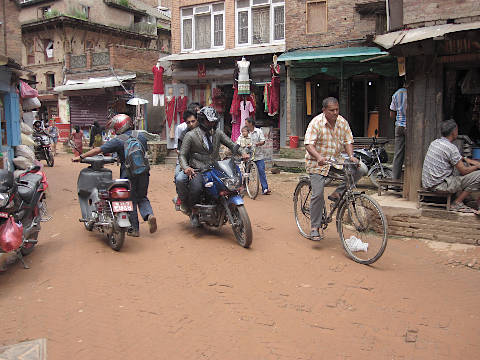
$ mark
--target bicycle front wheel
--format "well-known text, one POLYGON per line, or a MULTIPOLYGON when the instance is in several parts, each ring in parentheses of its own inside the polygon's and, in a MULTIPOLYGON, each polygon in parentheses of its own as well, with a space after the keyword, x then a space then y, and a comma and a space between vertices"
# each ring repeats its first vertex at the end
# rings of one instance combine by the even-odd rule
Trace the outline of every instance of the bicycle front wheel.
POLYGON ((370 197, 364 194, 356 194, 347 200, 337 212, 337 229, 344 248, 350 258, 355 261, 362 264, 371 264, 378 260, 384 252, 387 244, 387 236, 388 228, 386 218, 378 203, 370 197))
POLYGON ((246 187, 247 193, 251 199, 255 199, 257 197, 259 190, 259 182, 260 184, 258 168, 255 162, 251 161, 247 166, 246 171, 246 187))
POLYGON ((306 238, 310 237, 311 224, 310 211, 311 189, 311 185, 309 179, 302 179, 297 185, 294 194, 294 210, 295 220, 298 228, 302 236, 306 238))

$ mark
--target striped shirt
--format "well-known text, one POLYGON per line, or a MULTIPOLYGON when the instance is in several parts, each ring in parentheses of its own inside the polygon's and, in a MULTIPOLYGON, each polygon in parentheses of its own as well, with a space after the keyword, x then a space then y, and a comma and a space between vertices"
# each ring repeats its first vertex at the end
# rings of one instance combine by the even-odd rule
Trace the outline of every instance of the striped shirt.
MULTIPOLYGON (((314 145, 316 150, 322 157, 339 159, 339 155, 345 149, 345 145, 350 144, 354 142, 352 133, 348 123, 340 114, 337 118, 334 129, 328 128, 328 123, 323 113, 321 113, 311 120, 306 132, 304 142, 305 145, 314 145)), ((308 173, 317 173, 327 177, 330 167, 329 163, 319 167, 317 160, 307 152, 305 156, 306 162, 306 169, 308 173)))
POLYGON ((457 147, 446 138, 442 136, 442 138, 434 140, 429 147, 424 161, 422 173, 422 186, 428 189, 438 185, 444 181, 448 177, 452 175, 456 164, 462 159, 462 157, 457 147))
POLYGON ((406 127, 406 120, 407 98, 407 90, 402 87, 395 92, 392 97, 392 101, 390 105, 390 110, 396 111, 396 120, 395 125, 398 126, 406 127))

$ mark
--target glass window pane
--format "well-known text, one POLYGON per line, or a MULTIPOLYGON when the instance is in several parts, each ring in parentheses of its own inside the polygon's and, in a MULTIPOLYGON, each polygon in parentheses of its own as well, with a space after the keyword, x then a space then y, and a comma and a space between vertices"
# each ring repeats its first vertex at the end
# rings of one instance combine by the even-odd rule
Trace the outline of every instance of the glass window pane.
POLYGON ((225 10, 224 9, 224 3, 220 3, 218 4, 213 4, 212 7, 212 11, 216 12, 221 11, 225 10))
POLYGON ((268 0, 253 0, 252 6, 253 5, 255 5, 268 4, 268 0))
POLYGON ((237 3, 237 8, 245 8, 250 6, 250 1, 248 0, 238 0, 237 3))
POLYGON ((211 14, 206 14, 208 15, 203 15, 195 16, 195 50, 208 49, 211 47, 211 14))
POLYGON ((255 44, 270 43, 270 10, 269 6, 264 8, 256 8, 252 9, 252 22, 253 26, 252 39, 252 43, 255 44))
POLYGON ((195 14, 205 13, 210 12, 210 7, 208 6, 197 6, 195 9, 195 14))
POLYGON ((182 9, 182 16, 189 16, 193 15, 193 8, 190 8, 186 9, 182 9))
POLYGON ((214 16, 214 46, 223 46, 223 14, 219 14, 214 16))
POLYGON ((248 43, 248 11, 240 11, 242 12, 238 12, 238 42, 239 44, 243 44, 248 43))
POLYGON ((274 7, 274 40, 280 40, 284 39, 284 6, 276 6, 278 7, 274 7))
POLYGON ((184 20, 183 21, 183 48, 186 49, 191 49, 192 47, 192 19, 186 19, 184 20))

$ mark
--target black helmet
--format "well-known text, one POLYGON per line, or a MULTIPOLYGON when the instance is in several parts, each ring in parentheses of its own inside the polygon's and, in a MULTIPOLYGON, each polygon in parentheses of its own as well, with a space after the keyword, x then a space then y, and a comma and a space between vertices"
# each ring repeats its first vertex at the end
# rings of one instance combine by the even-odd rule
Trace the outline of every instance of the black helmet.
POLYGON ((218 120, 218 115, 216 111, 213 107, 208 106, 202 108, 197 115, 197 118, 199 123, 200 129, 201 127, 204 131, 213 133, 215 131, 219 118, 218 120))

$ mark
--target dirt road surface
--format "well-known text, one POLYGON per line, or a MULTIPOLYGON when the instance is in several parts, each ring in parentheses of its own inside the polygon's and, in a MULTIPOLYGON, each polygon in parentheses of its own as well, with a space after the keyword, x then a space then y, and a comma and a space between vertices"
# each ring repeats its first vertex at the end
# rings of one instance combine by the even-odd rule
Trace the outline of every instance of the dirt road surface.
POLYGON ((480 315, 480 271, 471 266, 480 256, 479 247, 423 242, 410 239, 391 238, 383 257, 372 266, 359 265, 346 258, 334 226, 329 227, 326 239, 317 245, 299 236, 293 219, 292 196, 297 176, 292 174, 269 175, 273 194, 246 201, 254 232, 253 246, 248 251, 237 245, 229 226, 217 231, 191 230, 185 216, 174 211, 171 199, 174 195, 172 168, 157 165, 151 172, 150 198, 159 223, 158 233, 151 235, 143 222, 140 239, 128 237, 121 252, 112 252, 98 233, 88 233, 78 221, 80 214, 75 192, 78 172, 85 165, 69 163, 69 155, 63 154, 56 158, 55 168, 46 168, 50 185, 48 207, 53 219, 43 225, 37 248, 26 260, 32 269, 24 270, 18 262, 0 274, 0 346, 38 338, 47 338, 48 359, 414 359, 480 359, 479 325, 480 315))

